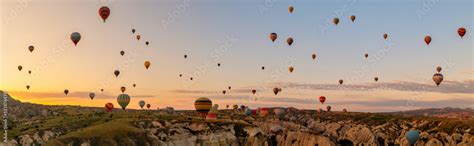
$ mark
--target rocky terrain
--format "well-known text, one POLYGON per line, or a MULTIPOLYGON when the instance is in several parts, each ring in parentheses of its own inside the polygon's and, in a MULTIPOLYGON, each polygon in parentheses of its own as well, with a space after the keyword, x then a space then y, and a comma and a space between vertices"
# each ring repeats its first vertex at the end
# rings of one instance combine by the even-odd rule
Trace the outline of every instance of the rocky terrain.
POLYGON ((319 112, 312 110, 299 110, 295 108, 285 108, 286 114, 278 118, 270 109, 270 115, 263 117, 257 115, 246 116, 239 111, 229 109, 219 110, 218 120, 205 120, 194 111, 146 110, 122 110, 116 109, 112 112, 108 113, 101 108, 90 108, 75 106, 48 106, 24 103, 10 99, 9 106, 9 143, 4 145, 79 145, 83 146, 92 145, 135 145, 139 146, 168 145, 297 145, 305 146, 312 145, 326 146, 347 145, 409 145, 404 135, 409 129, 416 129, 420 131, 420 138, 416 145, 440 145, 449 145, 470 146, 474 145, 474 121, 472 109, 440 109, 440 111, 467 113, 469 115, 456 118, 446 118, 434 116, 412 115, 408 112, 382 113, 334 112, 319 112))

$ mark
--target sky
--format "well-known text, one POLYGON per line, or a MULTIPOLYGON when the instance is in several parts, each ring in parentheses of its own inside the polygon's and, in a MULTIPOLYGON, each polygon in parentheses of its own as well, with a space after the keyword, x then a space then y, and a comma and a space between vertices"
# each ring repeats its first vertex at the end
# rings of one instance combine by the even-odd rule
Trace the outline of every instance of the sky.
POLYGON ((242 1, 228 0, 166 0, 158 1, 150 0, 132 1, 110 0, 1 0, 0 53, 0 90, 6 91, 15 98, 25 102, 53 105, 74 105, 102 107, 109 101, 117 107, 116 97, 121 94, 120 86, 127 87, 126 93, 133 97, 128 108, 139 108, 138 103, 141 99, 151 104, 153 109, 171 106, 177 109, 194 109, 194 100, 199 97, 208 97, 223 108, 227 105, 247 105, 251 108, 280 106, 307 109, 318 109, 330 105, 335 110, 375 112, 395 111, 435 107, 445 107, 474 108, 474 70, 472 29, 473 23, 473 0, 442 1, 438 0, 401 1, 379 0, 246 0, 242 1), (437 88, 432 79, 437 66, 441 66, 445 81, 437 88), (102 6, 108 6, 112 12, 104 23, 98 14, 98 9, 102 6), (69 35, 73 32, 80 32, 82 37, 77 46, 72 43, 69 35), (468 30, 462 39, 456 32, 461 26, 468 30), (274 43, 268 37, 273 31, 279 35, 274 43), (432 36, 432 42, 427 46, 423 40, 426 35, 432 36), (272 91, 274 87, 282 88, 282 92, 275 96, 272 91), (286 43, 287 37, 292 37, 295 41, 290 47, 286 43), (323 104, 319 103, 318 96, 325 96, 328 100, 323 104), (97 93, 93 101, 88 98, 90 92, 97 93), (146 60, 152 63, 148 70, 143 65, 146 60), (341 20, 336 26, 331 21, 336 17, 341 20), (31 44, 36 48, 31 54, 27 49, 31 44), (120 76, 114 77, 113 70, 120 70, 120 76), (357 17, 354 23, 349 19, 352 14, 357 17), (71 92, 66 96, 62 93, 65 88, 71 92), (295 8, 293 13, 288 12, 289 5, 295 8), (287 72, 290 66, 294 67, 294 73, 287 72), (257 94, 252 96, 251 89, 257 89, 257 94), (344 80, 343 85, 338 85, 339 78, 344 80), (17 65, 23 66, 23 70, 18 72, 17 65), (140 40, 134 39, 137 34, 142 35, 140 40), (389 35, 386 40, 382 37, 385 32, 389 35), (311 57, 313 53, 318 55, 314 61, 311 57), (373 77, 378 77, 380 81, 374 82, 373 77), (369 54, 368 59, 364 58, 365 53, 369 54), (224 96, 221 90, 228 90, 224 96), (125 56, 119 55, 123 49, 125 56), (130 31, 136 29, 135 35, 130 31), (26 85, 31 87, 28 91, 26 85))

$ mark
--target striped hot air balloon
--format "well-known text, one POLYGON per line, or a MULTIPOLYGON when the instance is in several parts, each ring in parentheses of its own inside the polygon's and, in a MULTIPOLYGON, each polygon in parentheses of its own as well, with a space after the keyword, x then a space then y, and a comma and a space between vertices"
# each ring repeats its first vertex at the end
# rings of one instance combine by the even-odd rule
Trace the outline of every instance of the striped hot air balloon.
POLYGON ((122 108, 122 109, 126 110, 125 109, 129 103, 130 101, 130 96, 127 94, 121 94, 117 97, 117 101, 118 103, 122 108))
POLYGON ((113 110, 114 106, 113 104, 109 102, 110 103, 105 104, 105 107, 107 112, 111 112, 113 110))
POLYGON ((203 97, 201 97, 195 100, 195 102, 194 106, 195 106, 197 112, 204 117, 206 116, 212 107, 212 102, 209 98, 203 97))

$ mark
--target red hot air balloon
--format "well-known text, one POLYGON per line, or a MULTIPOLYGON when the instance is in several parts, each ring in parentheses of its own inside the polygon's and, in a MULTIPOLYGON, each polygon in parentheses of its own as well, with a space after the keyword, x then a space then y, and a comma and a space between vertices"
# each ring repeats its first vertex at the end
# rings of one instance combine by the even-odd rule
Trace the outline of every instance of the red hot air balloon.
POLYGON ((150 109, 151 105, 152 104, 148 104, 146 105, 147 109, 150 109))
POLYGON ((103 20, 105 22, 107 18, 108 18, 110 14, 110 9, 106 6, 104 6, 99 9, 99 14, 100 16, 103 20))
POLYGON ((424 40, 427 45, 429 45, 432 39, 431 40, 431 36, 425 36, 424 40))
POLYGON ((114 106, 113 104, 109 102, 110 103, 105 104, 105 108, 107 112, 111 112, 113 110, 114 106))
POLYGON ((461 38, 466 34, 466 29, 463 27, 462 27, 458 29, 458 33, 461 38))
POLYGON ((320 96, 319 99, 320 103, 323 104, 324 104, 324 103, 326 99, 326 97, 324 96, 320 96))

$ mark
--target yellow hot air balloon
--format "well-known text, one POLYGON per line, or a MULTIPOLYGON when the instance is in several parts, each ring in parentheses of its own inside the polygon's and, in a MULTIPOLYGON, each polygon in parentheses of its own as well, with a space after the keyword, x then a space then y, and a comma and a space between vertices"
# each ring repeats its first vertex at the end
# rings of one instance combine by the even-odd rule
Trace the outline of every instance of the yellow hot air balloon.
POLYGON ((212 107, 212 102, 209 98, 203 97, 199 97, 201 98, 196 99, 194 105, 196 110, 201 116, 205 117, 208 113, 212 107))
POLYGON ((147 70, 149 68, 151 64, 150 61, 146 61, 145 60, 144 65, 147 70))

